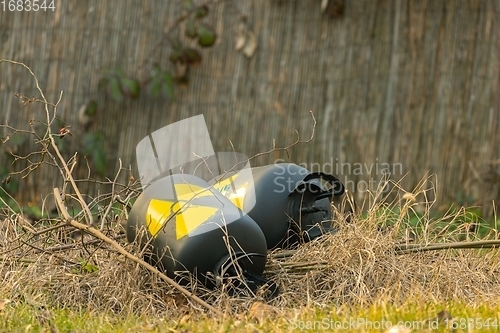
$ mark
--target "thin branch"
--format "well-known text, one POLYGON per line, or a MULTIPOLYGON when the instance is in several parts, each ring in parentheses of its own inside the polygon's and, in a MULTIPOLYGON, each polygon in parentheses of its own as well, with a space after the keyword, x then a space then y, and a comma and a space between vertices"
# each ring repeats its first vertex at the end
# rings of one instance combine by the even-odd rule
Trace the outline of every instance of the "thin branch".
MULTIPOLYGON (((91 212, 88 206, 82 196, 66 163, 59 150, 56 145, 54 138, 50 135, 51 144, 53 147, 56 153, 61 162, 63 167, 66 172, 67 178, 70 182, 71 183, 76 194, 79 200, 83 210, 87 213, 85 215, 87 222, 88 225, 93 225, 93 217, 91 212)), ((75 153, 75 157, 76 155, 78 153, 75 153)))
POLYGON ((104 228, 104 226, 106 218, 110 211, 113 205, 115 197, 115 185, 122 169, 122 162, 120 158, 119 161, 119 168, 112 183, 111 194, 111 199, 109 204, 104 214, 102 215, 101 220, 100 230, 102 231, 104 228))
MULTIPOLYGON (((66 173, 67 176, 72 185, 75 192, 80 201, 82 208, 86 213, 87 224, 92 225, 93 223, 93 218, 89 208, 86 204, 72 176, 67 164, 65 160, 61 154, 56 144, 53 136, 50 129, 50 124, 51 126, 53 120, 56 119, 56 112, 57 106, 60 101, 62 97, 62 90, 61 92, 57 104, 52 104, 48 102, 41 88, 40 87, 39 82, 36 76, 33 72, 30 67, 23 63, 11 60, 0 59, 0 63, 5 62, 21 66, 28 70, 35 82, 36 87, 42 98, 45 110, 47 122, 47 129, 45 134, 45 138, 49 138, 51 144, 56 154, 62 165, 62 167, 66 173), (52 121, 49 110, 48 106, 52 106, 54 109, 52 121)), ((63 173, 61 169, 61 173, 63 174, 63 178, 66 178, 63 173)), ((48 154, 48 150, 46 149, 46 150, 48 154)))
POLYGON ((461 242, 443 243, 433 243, 424 245, 414 244, 400 245, 395 247, 396 254, 405 254, 422 252, 431 251, 443 250, 456 249, 480 249, 493 248, 500 247, 500 240, 486 240, 482 241, 461 242))
POLYGON ((149 271, 159 276, 163 280, 179 291, 189 299, 190 299, 201 305, 212 312, 218 315, 223 316, 222 312, 204 301, 180 285, 153 266, 127 251, 119 244, 114 240, 106 236, 99 230, 91 226, 80 223, 71 218, 71 217, 65 208, 58 188, 54 188, 54 195, 56 204, 66 223, 78 229, 86 232, 108 244, 128 259, 138 264, 149 271))
MULTIPOLYGON (((275 141, 273 139, 273 147, 271 150, 264 152, 258 153, 249 158, 249 160, 251 160, 260 156, 267 155, 268 155, 276 151, 284 151, 288 154, 288 150, 298 144, 304 143, 308 143, 312 141, 314 137, 315 133, 315 129, 317 122, 313 113, 311 110, 309 111, 313 121, 312 132, 310 138, 306 140, 301 140, 298 132, 296 129, 295 131, 297 135, 297 140, 291 144, 285 147, 276 147, 275 141)), ((231 142, 232 147, 235 148, 234 147, 231 142)))
POLYGON ((55 254, 48 250, 37 246, 31 243, 30 243, 20 240, 20 242, 29 247, 40 252, 51 255, 52 256, 57 259, 63 261, 61 262, 66 262, 70 264, 77 265, 78 263, 55 255, 55 254))
MULTIPOLYGON (((69 244, 62 245, 50 247, 51 248, 47 248, 48 251, 55 252, 64 251, 76 248, 77 247, 83 245, 83 246, 96 244, 101 243, 103 243, 103 240, 99 239, 93 239, 81 242, 77 242, 69 244)), ((112 238, 112 239, 117 240, 125 238, 126 236, 125 234, 121 234, 112 238)))
MULTIPOLYGON (((481 241, 461 242, 440 243, 420 244, 406 244, 396 245, 393 249, 397 255, 402 255, 406 254, 433 251, 456 249, 480 249, 495 248, 500 247, 500 240, 485 240, 481 241)), ((297 253, 297 250, 287 250, 283 251, 279 251, 275 253, 271 253, 269 256, 274 259, 286 259, 291 257, 297 253)), ((311 263, 307 263, 308 266, 311 263)))

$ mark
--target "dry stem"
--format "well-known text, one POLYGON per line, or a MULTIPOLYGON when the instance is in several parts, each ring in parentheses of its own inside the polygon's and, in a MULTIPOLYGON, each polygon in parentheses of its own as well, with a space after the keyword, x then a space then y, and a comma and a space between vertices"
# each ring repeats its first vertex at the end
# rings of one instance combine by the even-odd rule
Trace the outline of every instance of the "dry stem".
POLYGON ((190 299, 201 305, 215 314, 223 316, 223 313, 207 303, 186 289, 151 265, 127 251, 114 240, 108 237, 94 227, 80 223, 71 218, 63 204, 61 196, 58 188, 54 188, 54 194, 57 206, 60 212, 64 218, 66 223, 78 229, 86 232, 103 241, 111 246, 121 254, 130 260, 138 264, 153 273, 157 275, 166 282, 190 299))

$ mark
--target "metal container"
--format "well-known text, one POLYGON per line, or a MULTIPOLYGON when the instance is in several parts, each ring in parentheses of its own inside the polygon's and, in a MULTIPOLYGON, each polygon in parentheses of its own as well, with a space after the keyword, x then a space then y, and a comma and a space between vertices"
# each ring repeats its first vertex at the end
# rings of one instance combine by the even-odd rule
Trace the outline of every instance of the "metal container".
POLYGON ((228 199, 203 180, 195 176, 187 174, 174 174, 156 180, 145 188, 132 207, 127 225, 127 237, 130 242, 136 240, 143 246, 148 246, 149 261, 161 268, 171 277, 183 281, 181 272, 190 271, 206 286, 212 288, 227 277, 239 277, 250 284, 260 284, 252 278, 263 273, 266 261, 267 251, 266 240, 262 230, 252 218, 237 207, 228 199))
POLYGON ((312 172, 298 165, 289 163, 282 163, 259 167, 251 168, 251 173, 245 173, 233 172, 209 181, 220 193, 227 197, 239 208, 250 216, 257 223, 264 233, 268 249, 292 247, 300 243, 309 241, 328 232, 333 232, 331 198, 344 194, 344 186, 341 181, 331 175, 321 172, 312 172))

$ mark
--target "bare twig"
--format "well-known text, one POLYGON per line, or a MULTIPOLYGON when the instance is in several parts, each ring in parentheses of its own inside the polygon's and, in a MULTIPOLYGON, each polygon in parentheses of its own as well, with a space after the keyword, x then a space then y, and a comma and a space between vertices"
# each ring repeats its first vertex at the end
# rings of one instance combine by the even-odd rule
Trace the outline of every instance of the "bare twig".
POLYGON ((80 223, 71 218, 71 217, 65 208, 58 188, 54 188, 54 193, 56 204, 66 223, 78 229, 86 232, 108 244, 128 259, 138 264, 149 271, 159 276, 163 280, 179 291, 189 299, 194 301, 217 315, 223 316, 223 313, 198 297, 158 270, 158 269, 141 259, 127 251, 119 244, 114 240, 106 236, 99 230, 91 226, 80 223))
POLYGON ((66 172, 67 179, 69 180, 72 185, 75 192, 75 193, 80 201, 82 208, 86 213, 86 218, 88 226, 89 225, 93 225, 93 217, 91 212, 88 206, 82 196, 76 184, 69 168, 56 145, 56 144, 52 136, 50 136, 50 138, 51 144, 55 151, 62 164, 63 167, 66 172))
POLYGON ((405 254, 422 252, 429 251, 445 250, 454 249, 480 249, 493 248, 500 247, 500 240, 484 240, 482 241, 461 242, 443 243, 434 243, 422 245, 418 244, 408 244, 396 246, 395 250, 397 254, 405 254))
POLYGON ((75 265, 79 264, 77 263, 72 261, 58 256, 54 254, 50 251, 37 246, 32 243, 29 243, 21 240, 21 243, 31 248, 40 252, 45 253, 63 262, 66 262, 75 265))
MULTIPOLYGON (((418 244, 406 244, 396 245, 393 249, 397 255, 402 255, 406 254, 433 251, 456 249, 483 249, 500 247, 500 240, 483 240, 481 241, 460 242, 440 243, 418 244)), ((274 259, 285 259, 290 258, 297 253, 298 250, 287 250, 285 251, 280 251, 270 254, 270 257, 274 259)), ((304 266, 319 264, 323 262, 314 262, 312 263, 305 263, 304 266)), ((296 266, 298 264, 294 263, 290 265, 296 266)))
MULTIPOLYGON (((56 104, 52 104, 48 102, 39 84, 39 82, 36 76, 33 72, 30 67, 23 63, 11 60, 4 59, 0 59, 0 63, 5 62, 20 66, 26 69, 34 79, 36 87, 42 98, 45 110, 47 122, 47 127, 44 138, 48 138, 50 140, 50 144, 53 148, 62 166, 62 168, 66 173, 66 177, 60 169, 64 179, 67 177, 72 185, 75 192, 80 201, 83 210, 85 211, 86 215, 87 224, 92 225, 93 223, 93 218, 89 208, 86 204, 73 178, 66 162, 59 150, 56 144, 52 133, 51 132, 51 124, 56 119, 57 107, 62 97, 63 92, 61 91, 59 98, 56 104), (54 110, 51 118, 48 106, 52 106, 54 110)), ((57 166, 56 160, 48 150, 46 145, 43 145, 44 149, 43 152, 51 156, 57 166)), ((40 101, 39 98, 33 101, 40 101)))
POLYGON ((115 185, 118 178, 122 169, 122 162, 120 158, 119 161, 119 168, 114 179, 112 183, 111 196, 111 198, 108 206, 104 214, 102 215, 101 220, 100 230, 102 231, 104 228, 104 226, 106 218, 110 211, 113 205, 115 197, 115 185))
MULTIPOLYGON (((92 245, 104 242, 100 239, 89 239, 91 240, 80 242, 56 246, 51 247, 47 249, 53 252, 65 251, 66 250, 73 249, 81 245, 92 245)), ((117 240, 121 239, 126 237, 127 236, 123 234, 119 234, 111 239, 117 240)))
MULTIPOLYGON (((287 146, 283 147, 276 147, 276 143, 273 139, 273 147, 271 150, 259 153, 256 154, 249 158, 249 160, 251 160, 260 156, 267 155, 277 151, 284 151, 288 154, 288 150, 298 144, 304 143, 308 143, 312 141, 314 137, 315 133, 315 129, 317 122, 315 118, 314 114, 312 110, 309 111, 313 121, 312 132, 310 137, 306 140, 302 140, 301 141, 299 132, 296 129, 295 131, 297 135, 297 140, 287 146)), ((233 146, 234 149, 234 147, 231 142, 232 147, 233 146)))

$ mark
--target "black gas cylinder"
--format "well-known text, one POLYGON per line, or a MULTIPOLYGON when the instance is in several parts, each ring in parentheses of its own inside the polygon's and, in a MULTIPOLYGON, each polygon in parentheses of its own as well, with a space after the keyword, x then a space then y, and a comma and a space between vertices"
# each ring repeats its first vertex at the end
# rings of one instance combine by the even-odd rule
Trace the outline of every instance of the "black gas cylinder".
POLYGON ((166 272, 168 276, 182 280, 180 272, 188 271, 194 275, 206 286, 211 288, 228 275, 241 277, 252 284, 252 277, 259 276, 263 273, 266 261, 267 252, 266 239, 262 230, 253 219, 205 181, 195 176, 187 174, 174 174, 156 180, 144 189, 143 193, 138 197, 130 212, 127 227, 127 237, 130 242, 137 241, 144 246, 149 244, 150 250, 149 260, 166 272))
POLYGON ((302 242, 306 242, 326 233, 336 231, 332 226, 332 212, 331 199, 344 194, 344 184, 334 176, 321 172, 312 172, 296 164, 288 163, 281 163, 251 168, 251 173, 235 172, 230 172, 221 177, 212 179, 209 183, 222 194, 228 198, 239 208, 246 213, 257 223, 264 233, 268 249, 292 247, 302 242))

